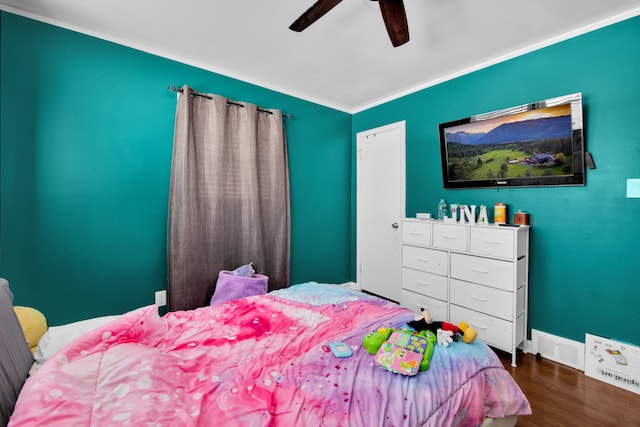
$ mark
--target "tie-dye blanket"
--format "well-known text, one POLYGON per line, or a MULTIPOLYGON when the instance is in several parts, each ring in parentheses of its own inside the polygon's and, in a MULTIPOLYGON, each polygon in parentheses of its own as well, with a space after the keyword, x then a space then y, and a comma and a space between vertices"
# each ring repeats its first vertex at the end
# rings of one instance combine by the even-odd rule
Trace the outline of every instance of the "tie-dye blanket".
POLYGON ((402 327, 414 317, 409 310, 375 297, 334 285, 306 283, 283 290, 190 311, 174 312, 159 318, 155 305, 135 310, 100 328, 82 336, 45 363, 24 385, 9 427, 34 426, 267 426, 478 426, 485 417, 530 414, 529 403, 494 353, 482 342, 467 344, 459 342, 435 350, 430 369, 413 377, 394 374, 373 365, 374 357, 361 347, 364 334, 383 326, 402 327), (322 347, 337 341, 349 344, 354 354, 348 358, 337 358, 322 347))

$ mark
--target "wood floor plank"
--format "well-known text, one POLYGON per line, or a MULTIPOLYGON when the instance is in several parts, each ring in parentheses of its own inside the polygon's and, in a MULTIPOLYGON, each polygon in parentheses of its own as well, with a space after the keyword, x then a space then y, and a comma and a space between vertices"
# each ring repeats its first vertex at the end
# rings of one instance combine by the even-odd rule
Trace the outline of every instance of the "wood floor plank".
POLYGON ((509 354, 496 350, 505 368, 509 371, 529 400, 532 408, 532 415, 519 418, 517 427, 583 427, 587 426, 610 427, 640 426, 640 395, 633 393, 584 375, 582 371, 530 354, 517 353, 517 367, 512 367, 509 354))

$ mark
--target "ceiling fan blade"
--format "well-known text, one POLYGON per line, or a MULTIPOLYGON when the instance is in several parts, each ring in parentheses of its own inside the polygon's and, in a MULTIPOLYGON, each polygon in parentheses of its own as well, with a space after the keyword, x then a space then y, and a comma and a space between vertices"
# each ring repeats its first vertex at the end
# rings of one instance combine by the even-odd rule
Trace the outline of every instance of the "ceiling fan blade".
POLYGON ((396 47, 406 43, 409 41, 409 34, 407 20, 403 0, 378 0, 385 25, 393 46, 396 47))
POLYGON ((329 11, 343 0, 319 0, 305 12, 294 22, 293 22, 289 28, 294 31, 301 32, 327 13, 329 11))

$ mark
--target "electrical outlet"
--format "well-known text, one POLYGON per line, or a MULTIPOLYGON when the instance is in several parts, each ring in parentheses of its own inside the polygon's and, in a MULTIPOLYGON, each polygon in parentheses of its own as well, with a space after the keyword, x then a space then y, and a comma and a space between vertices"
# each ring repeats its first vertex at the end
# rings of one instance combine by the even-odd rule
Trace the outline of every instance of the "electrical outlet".
POLYGON ((167 306, 166 305, 166 290, 161 290, 163 291, 156 291, 155 294, 155 305, 159 307, 167 306))

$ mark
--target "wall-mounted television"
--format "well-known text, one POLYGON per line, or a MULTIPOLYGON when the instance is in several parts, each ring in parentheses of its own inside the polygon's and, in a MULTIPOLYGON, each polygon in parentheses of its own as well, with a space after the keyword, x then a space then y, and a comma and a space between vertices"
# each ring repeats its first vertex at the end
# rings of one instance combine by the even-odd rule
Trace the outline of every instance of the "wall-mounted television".
POLYGON ((438 124, 444 189, 548 186, 555 185, 585 185, 585 159, 583 127, 582 93, 575 93, 438 124))

